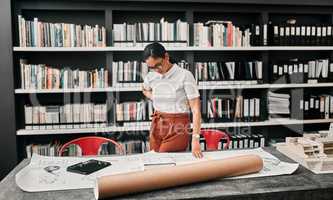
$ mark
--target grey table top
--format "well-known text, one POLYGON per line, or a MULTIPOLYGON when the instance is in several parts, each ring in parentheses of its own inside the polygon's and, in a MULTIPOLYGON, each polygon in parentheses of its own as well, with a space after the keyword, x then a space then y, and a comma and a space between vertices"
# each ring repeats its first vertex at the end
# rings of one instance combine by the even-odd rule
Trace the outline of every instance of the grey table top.
MULTIPOLYGON (((333 174, 327 174, 317 175, 301 166, 293 175, 287 175, 268 177, 230 180, 222 179, 214 181, 173 188, 138 194, 125 196, 117 199, 148 199, 150 200, 175 199, 247 199, 245 200, 254 199, 301 199, 305 200, 310 199, 333 199, 333 174)), ((0 200, 14 199, 21 200, 42 200, 46 199, 55 200, 94 200, 93 189, 88 189, 61 191, 30 193, 21 191, 15 183, 15 174, 26 165, 30 162, 26 158, 0 182, 0 200)), ((265 150, 271 153, 283 161, 293 162, 291 160, 272 148, 266 148, 265 150)))

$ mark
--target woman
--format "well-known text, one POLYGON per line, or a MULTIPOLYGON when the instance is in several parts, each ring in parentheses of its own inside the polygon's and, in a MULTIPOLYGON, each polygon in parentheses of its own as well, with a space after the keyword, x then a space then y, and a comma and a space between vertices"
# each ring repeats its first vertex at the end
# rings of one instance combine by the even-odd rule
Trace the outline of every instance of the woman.
POLYGON ((153 101, 154 112, 150 132, 150 149, 159 152, 167 152, 184 151, 187 149, 190 139, 190 135, 188 131, 190 124, 190 112, 192 112, 193 119, 192 148, 192 152, 195 157, 201 158, 202 154, 199 141, 200 137, 201 116, 200 105, 200 95, 194 78, 191 72, 180 67, 176 64, 171 64, 169 56, 164 47, 160 44, 156 42, 146 46, 143 55, 145 61, 152 71, 148 73, 146 77, 144 77, 143 89, 143 93, 145 96, 153 101))

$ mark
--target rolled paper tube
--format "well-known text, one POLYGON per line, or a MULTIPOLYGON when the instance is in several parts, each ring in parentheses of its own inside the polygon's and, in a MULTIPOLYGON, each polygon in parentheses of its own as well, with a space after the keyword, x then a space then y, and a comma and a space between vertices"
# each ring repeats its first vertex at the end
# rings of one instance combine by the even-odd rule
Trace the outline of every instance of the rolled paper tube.
POLYGON ((243 155, 245 156, 240 156, 223 159, 198 162, 184 165, 152 169, 143 171, 124 174, 106 176, 98 178, 94 190, 95 198, 100 199, 135 193, 150 191, 154 190, 200 182, 212 180, 219 178, 242 175, 259 172, 263 166, 263 162, 260 156, 254 155, 243 155))

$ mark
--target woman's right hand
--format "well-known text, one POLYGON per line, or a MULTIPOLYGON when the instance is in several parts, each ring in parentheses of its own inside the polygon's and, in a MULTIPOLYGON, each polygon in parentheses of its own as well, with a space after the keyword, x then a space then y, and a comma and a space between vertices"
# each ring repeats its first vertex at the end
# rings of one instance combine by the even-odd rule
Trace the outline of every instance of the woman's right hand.
POLYGON ((143 84, 142 87, 142 91, 145 96, 151 100, 152 100, 152 90, 148 90, 143 87, 143 84))
POLYGON ((203 156, 201 149, 200 143, 198 139, 192 139, 192 146, 191 144, 192 148, 192 153, 194 157, 198 158, 202 158, 203 156))

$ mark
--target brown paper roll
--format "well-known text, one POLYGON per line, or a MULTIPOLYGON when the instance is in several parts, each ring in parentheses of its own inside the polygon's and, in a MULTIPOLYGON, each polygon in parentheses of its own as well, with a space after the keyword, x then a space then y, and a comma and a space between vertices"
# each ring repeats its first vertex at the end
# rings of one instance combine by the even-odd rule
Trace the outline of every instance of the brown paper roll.
POLYGON ((101 177, 97 179, 95 189, 94 187, 95 198, 100 199, 128 194, 148 191, 183 185, 193 183, 211 180, 224 177, 228 177, 253 173, 260 171, 263 166, 263 161, 258 155, 245 155, 244 156, 240 156, 217 160, 206 161, 195 163, 177 166, 152 169, 139 172, 107 176, 101 177))

